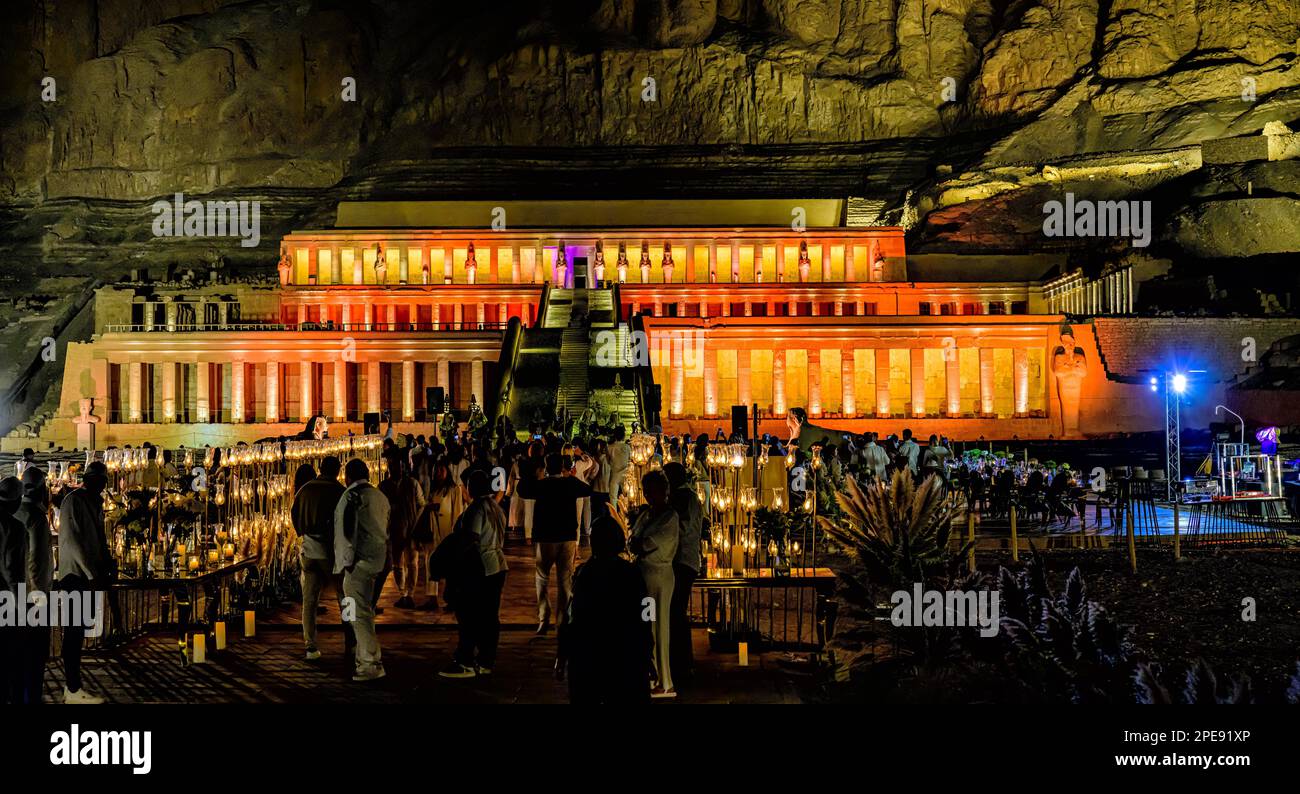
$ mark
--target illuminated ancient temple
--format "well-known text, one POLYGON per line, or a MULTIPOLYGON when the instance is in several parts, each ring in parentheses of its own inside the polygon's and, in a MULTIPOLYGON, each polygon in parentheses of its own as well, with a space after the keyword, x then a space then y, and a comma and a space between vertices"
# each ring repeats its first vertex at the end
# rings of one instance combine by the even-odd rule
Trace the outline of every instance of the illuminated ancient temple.
POLYGON ((297 433, 314 414, 327 416, 337 432, 359 431, 366 414, 389 413, 400 428, 432 422, 436 386, 459 417, 475 402, 491 417, 509 416, 519 428, 553 411, 617 410, 624 422, 697 433, 730 426, 731 406, 756 407, 764 429, 780 433, 787 408, 803 405, 823 426, 896 432, 904 422, 918 433, 940 432, 955 438, 1057 438, 1150 425, 1150 409, 1125 407, 1124 391, 1141 387, 1107 380, 1090 325, 1064 326, 1064 311, 1123 314, 1132 307, 1131 273, 1111 273, 1102 286, 1073 275, 1033 276, 1051 269, 1040 258, 1005 280, 972 279, 969 266, 907 256, 903 228, 847 225, 844 200, 718 202, 376 202, 341 204, 335 228, 293 232, 282 239, 278 278, 259 283, 133 283, 101 288, 96 298, 94 338, 69 346, 59 413, 40 436, 62 446, 83 446, 93 424, 97 445, 136 443, 221 443, 297 433))

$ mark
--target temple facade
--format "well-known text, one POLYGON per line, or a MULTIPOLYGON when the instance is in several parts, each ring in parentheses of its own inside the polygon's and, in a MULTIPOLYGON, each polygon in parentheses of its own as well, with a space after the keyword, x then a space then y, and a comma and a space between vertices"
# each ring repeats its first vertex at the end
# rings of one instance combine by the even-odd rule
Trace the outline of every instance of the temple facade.
MULTIPOLYGON (((919 433, 940 432, 956 439, 1072 437, 1149 428, 1159 407, 1125 405, 1141 386, 1108 380, 1091 326, 1068 317, 1086 311, 1122 314, 1132 309, 1134 285, 1124 270, 1090 283, 1079 274, 1009 280, 914 280, 900 227, 754 224, 753 208, 743 208, 744 225, 636 225, 422 228, 394 224, 293 232, 282 239, 275 278, 258 283, 126 283, 98 290, 92 340, 69 345, 58 413, 41 431, 41 438, 65 447, 133 443, 216 444, 297 433, 312 416, 325 415, 339 432, 360 431, 366 414, 387 414, 401 427, 416 429, 435 421, 433 386, 441 388, 447 409, 463 413, 474 403, 527 424, 514 388, 553 389, 552 406, 575 415, 609 396, 599 376, 614 339, 616 366, 642 371, 643 379, 616 377, 612 388, 645 389, 622 418, 674 432, 711 432, 729 426, 732 406, 756 407, 764 429, 781 433, 788 408, 802 406, 824 426, 896 432, 903 422, 919 433), (520 374, 521 350, 555 354, 540 360, 552 379, 520 374)), ((350 215, 372 220, 372 208, 363 206, 350 215)), ((601 220, 624 221, 604 205, 601 220)), ((639 201, 632 214, 655 215, 639 201)), ((556 216, 577 214, 570 204, 556 216)))

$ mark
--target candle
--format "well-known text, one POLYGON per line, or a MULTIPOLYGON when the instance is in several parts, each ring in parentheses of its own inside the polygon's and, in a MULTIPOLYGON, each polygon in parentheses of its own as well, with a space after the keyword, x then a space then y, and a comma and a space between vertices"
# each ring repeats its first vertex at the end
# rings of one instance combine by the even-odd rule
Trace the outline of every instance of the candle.
POLYGON ((215 565, 218 561, 219 556, 216 549, 210 549, 207 553, 207 562, 211 565, 215 565))
POLYGON ((255 611, 249 610, 244 612, 244 629, 245 637, 254 637, 256 633, 256 616, 255 611))
POLYGON ((190 572, 194 572, 198 570, 199 566, 199 559, 197 555, 191 555, 188 559, 187 568, 190 572))
POLYGON ((234 547, 232 543, 226 543, 223 549, 223 554, 226 560, 233 560, 235 555, 234 547))
POLYGON ((176 552, 179 557, 184 557, 186 553, 186 545, 183 543, 176 543, 176 552))
POLYGON ((748 643, 743 641, 738 643, 739 661, 739 665, 745 667, 749 666, 748 643))
POLYGON ((206 659, 206 638, 205 634, 200 633, 194 635, 194 644, 192 661, 196 664, 205 663, 206 659))
POLYGON ((224 650, 226 647, 226 624, 224 620, 217 621, 214 626, 215 632, 215 650, 224 650))

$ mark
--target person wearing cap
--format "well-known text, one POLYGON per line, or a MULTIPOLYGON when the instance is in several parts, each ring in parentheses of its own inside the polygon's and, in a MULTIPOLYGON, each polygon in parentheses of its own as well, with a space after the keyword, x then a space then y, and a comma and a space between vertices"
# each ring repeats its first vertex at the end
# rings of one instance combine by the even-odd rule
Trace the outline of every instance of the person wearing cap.
MULTIPOLYGON (((116 574, 116 566, 105 537, 102 495, 108 483, 107 468, 102 461, 94 461, 86 466, 81 486, 66 494, 60 506, 59 558, 58 567, 59 589, 80 598, 82 593, 106 590, 116 574)), ((64 704, 94 704, 103 702, 103 698, 92 695, 83 689, 81 674, 81 658, 86 621, 64 626, 62 648, 65 677, 64 704)), ((93 599, 93 603, 103 603, 102 599, 93 599)))
POLYGON ((335 574, 342 573, 345 599, 344 620, 351 610, 351 620, 356 637, 356 653, 354 681, 361 682, 379 679, 385 676, 375 624, 375 586, 385 567, 388 555, 388 527, 390 507, 388 500, 381 491, 369 482, 370 472, 365 462, 354 457, 346 465, 344 471, 347 486, 335 510, 335 574))
POLYGON ((507 519, 496 500, 489 475, 481 470, 472 470, 467 483, 472 500, 457 522, 453 534, 468 552, 463 556, 457 555, 455 565, 448 578, 448 598, 454 607, 458 625, 458 644, 452 661, 438 675, 448 678, 467 678, 490 675, 494 669, 500 632, 499 605, 508 568, 503 548, 507 519))
MULTIPOLYGON (((43 593, 47 598, 53 587, 52 538, 48 515, 50 500, 45 471, 36 467, 29 467, 22 476, 23 493, 22 500, 15 516, 26 528, 26 568, 28 593, 43 593)), ((28 626, 25 665, 25 702, 32 704, 40 703, 43 684, 44 667, 47 659, 50 640, 50 626, 28 626)))
MULTIPOLYGON (((7 477, 0 481, 0 589, 10 591, 15 605, 20 603, 18 596, 26 586, 26 529, 14 514, 20 504, 22 496, 22 484, 17 477, 7 477)), ((20 704, 24 702, 24 662, 26 655, 27 632, 18 626, 0 625, 0 698, 0 702, 8 704, 20 704)))

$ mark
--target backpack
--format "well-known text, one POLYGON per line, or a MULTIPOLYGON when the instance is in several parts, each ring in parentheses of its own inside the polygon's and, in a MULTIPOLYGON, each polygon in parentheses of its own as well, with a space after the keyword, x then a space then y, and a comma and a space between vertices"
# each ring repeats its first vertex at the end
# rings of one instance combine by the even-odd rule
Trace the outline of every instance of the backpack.
POLYGON ((429 575, 431 579, 462 580, 485 576, 482 558, 479 548, 479 535, 463 529, 462 520, 458 519, 457 523, 453 530, 436 548, 429 560, 429 575))

